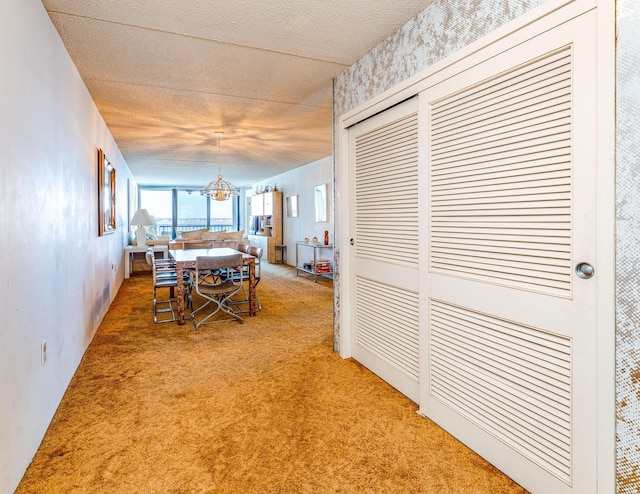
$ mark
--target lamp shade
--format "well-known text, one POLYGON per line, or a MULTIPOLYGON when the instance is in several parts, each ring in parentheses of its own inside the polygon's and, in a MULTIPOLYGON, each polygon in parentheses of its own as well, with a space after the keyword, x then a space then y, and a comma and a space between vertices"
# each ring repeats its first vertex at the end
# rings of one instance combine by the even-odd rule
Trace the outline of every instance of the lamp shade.
POLYGON ((131 225, 137 225, 138 227, 136 231, 136 242, 138 246, 142 246, 146 245, 146 231, 145 226, 153 226, 156 224, 154 220, 151 216, 146 209, 138 209, 135 213, 133 217, 130 222, 131 225))
POLYGON ((130 222, 131 225, 153 226, 155 223, 153 219, 146 209, 138 209, 135 213, 133 217, 130 222))

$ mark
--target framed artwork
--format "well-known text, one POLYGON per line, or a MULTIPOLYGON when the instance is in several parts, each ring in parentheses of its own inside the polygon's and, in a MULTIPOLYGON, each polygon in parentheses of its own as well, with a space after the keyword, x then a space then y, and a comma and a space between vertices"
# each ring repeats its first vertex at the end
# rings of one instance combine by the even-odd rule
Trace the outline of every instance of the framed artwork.
POLYGON ((320 184, 315 187, 315 222, 328 222, 328 203, 327 184, 320 184))
POLYGON ((102 150, 98 148, 98 200, 99 222, 99 235, 101 236, 115 232, 116 228, 116 173, 115 169, 111 164, 102 150))
POLYGON ((287 216, 290 217, 298 217, 298 195, 296 194, 297 195, 288 196, 286 199, 286 206, 287 216))

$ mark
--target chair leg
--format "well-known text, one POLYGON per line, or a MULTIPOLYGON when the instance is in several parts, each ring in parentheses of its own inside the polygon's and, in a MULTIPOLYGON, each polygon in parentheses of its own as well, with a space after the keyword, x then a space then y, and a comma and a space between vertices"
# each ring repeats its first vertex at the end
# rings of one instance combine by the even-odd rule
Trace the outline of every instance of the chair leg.
POLYGON ((228 305, 228 297, 223 299, 211 298, 207 298, 207 302, 191 312, 190 319, 196 331, 202 325, 208 323, 224 322, 225 321, 234 320, 229 318, 225 319, 220 319, 209 321, 210 318, 221 312, 228 314, 240 323, 244 322, 242 318, 235 313, 228 305), (200 321, 196 322, 195 318, 196 314, 206 307, 213 303, 217 304, 217 309, 207 315, 200 321))
POLYGON ((154 286, 153 291, 153 303, 154 323, 159 323, 172 322, 177 320, 175 310, 173 306, 173 301, 176 300, 171 297, 165 300, 158 300, 158 292, 157 287, 154 286), (158 316, 165 313, 170 313, 171 317, 167 319, 162 319, 158 316))
MULTIPOLYGON (((158 300, 158 291, 157 287, 153 287, 153 305, 154 323, 158 323, 177 322, 177 308, 174 304, 177 300, 174 293, 175 287, 162 287, 170 289, 169 298, 164 300, 158 300), (159 314, 169 313, 171 314, 170 318, 164 319, 160 319, 159 314)), ((185 301, 185 306, 188 308, 192 308, 192 299, 190 291, 186 286, 184 293, 185 301)))
MULTIPOLYGON (((234 300, 229 301, 229 304, 238 306, 242 306, 246 304, 247 308, 245 309, 240 309, 236 312, 243 313, 250 313, 250 308, 249 310, 250 302, 248 292, 245 288, 244 283, 241 290, 242 294, 242 299, 234 300)), ((258 312, 262 310, 261 303, 256 293, 255 295, 257 306, 257 310, 258 312)), ((259 280, 256 281, 256 287, 258 286, 259 280)))

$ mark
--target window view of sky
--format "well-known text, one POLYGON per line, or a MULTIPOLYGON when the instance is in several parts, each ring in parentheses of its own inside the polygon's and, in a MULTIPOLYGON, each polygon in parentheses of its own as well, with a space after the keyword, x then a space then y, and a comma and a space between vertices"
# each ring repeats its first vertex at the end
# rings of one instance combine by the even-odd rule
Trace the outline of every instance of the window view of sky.
MULTIPOLYGON (((177 190, 177 227, 183 227, 198 228, 207 226, 207 198, 196 191, 177 190)), ((140 189, 140 207, 147 209, 156 220, 160 227, 168 227, 172 226, 173 196, 172 190, 140 189)), ((229 200, 220 202, 210 200, 210 226, 233 225, 233 210, 234 200, 229 200)))

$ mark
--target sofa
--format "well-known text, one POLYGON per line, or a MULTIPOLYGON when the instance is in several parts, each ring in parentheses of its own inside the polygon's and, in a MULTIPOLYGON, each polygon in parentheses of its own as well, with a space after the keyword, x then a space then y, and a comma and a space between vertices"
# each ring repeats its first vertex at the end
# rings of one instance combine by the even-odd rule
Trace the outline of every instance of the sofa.
MULTIPOLYGON (((171 249, 189 249, 198 248, 229 247, 239 250, 239 244, 250 245, 250 240, 244 237, 244 231, 236 232, 211 232, 207 229, 195 230, 197 231, 182 232, 177 238, 173 240, 167 235, 160 236, 148 235, 146 241, 146 246, 166 245, 171 249)), ((133 253, 132 257, 133 271, 148 271, 151 269, 146 260, 143 253, 133 253)), ((136 245, 135 236, 131 240, 131 245, 136 245)))
POLYGON ((205 248, 220 247, 230 247, 236 249, 239 244, 249 245, 249 241, 244 235, 244 230, 231 232, 223 231, 218 231, 212 232, 208 229, 204 229, 182 232, 173 240, 169 242, 169 249, 205 248))

